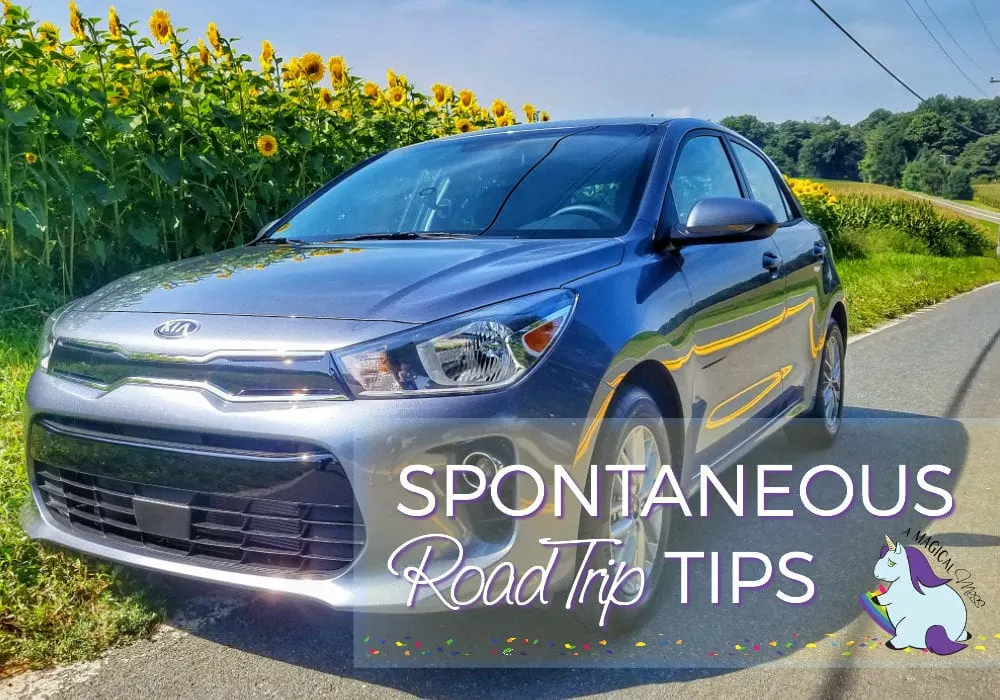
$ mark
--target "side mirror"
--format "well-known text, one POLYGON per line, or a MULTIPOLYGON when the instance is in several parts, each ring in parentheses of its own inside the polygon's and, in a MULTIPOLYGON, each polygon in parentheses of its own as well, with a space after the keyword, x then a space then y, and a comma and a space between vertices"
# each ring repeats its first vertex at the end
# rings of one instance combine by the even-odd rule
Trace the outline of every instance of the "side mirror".
POLYGON ((685 226, 676 226, 671 233, 671 241, 677 244, 690 243, 734 242, 767 238, 773 234, 777 227, 777 220, 770 208, 759 202, 746 199, 745 198, 706 198, 697 202, 690 212, 685 226))

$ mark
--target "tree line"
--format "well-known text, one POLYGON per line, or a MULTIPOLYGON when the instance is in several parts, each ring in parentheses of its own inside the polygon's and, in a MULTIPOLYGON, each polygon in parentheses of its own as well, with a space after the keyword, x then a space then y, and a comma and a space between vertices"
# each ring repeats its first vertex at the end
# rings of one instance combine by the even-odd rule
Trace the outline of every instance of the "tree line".
POLYGON ((912 111, 895 113, 883 108, 877 109, 855 124, 844 124, 830 117, 811 121, 765 122, 750 114, 725 117, 721 123, 750 139, 763 149, 787 175, 825 179, 857 180, 916 190, 957 199, 972 199, 971 183, 1000 180, 1000 97, 991 99, 952 98, 941 95, 931 98, 912 111))

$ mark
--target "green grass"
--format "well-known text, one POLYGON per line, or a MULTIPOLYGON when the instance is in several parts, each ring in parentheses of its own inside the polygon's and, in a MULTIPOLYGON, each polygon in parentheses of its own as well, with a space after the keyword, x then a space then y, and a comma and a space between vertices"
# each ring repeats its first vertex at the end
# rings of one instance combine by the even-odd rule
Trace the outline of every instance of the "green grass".
POLYGON ((888 320, 994 281, 1000 281, 1000 259, 987 257, 946 258, 902 253, 880 253, 864 259, 845 260, 837 264, 846 291, 851 332, 866 330, 888 320))
POLYGON ((35 308, 0 314, 0 679, 23 670, 94 657, 106 649, 147 635, 162 616, 153 596, 142 591, 113 568, 30 541, 21 530, 16 517, 28 494, 23 455, 22 397, 34 362, 36 340, 43 319, 35 308))

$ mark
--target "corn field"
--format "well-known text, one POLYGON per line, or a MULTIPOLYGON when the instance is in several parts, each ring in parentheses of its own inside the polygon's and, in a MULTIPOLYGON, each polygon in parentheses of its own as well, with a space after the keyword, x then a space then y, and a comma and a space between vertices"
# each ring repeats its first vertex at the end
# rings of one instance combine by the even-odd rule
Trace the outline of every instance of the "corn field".
MULTIPOLYGON (((440 136, 517 123, 512 109, 499 98, 482 107, 474 92, 435 83, 425 95, 404 77, 389 69, 384 85, 354 75, 344 58, 311 53, 284 60, 266 40, 256 58, 244 53, 212 22, 200 38, 175 29, 168 13, 157 9, 146 23, 125 22, 112 7, 107 18, 86 17, 73 1, 69 5, 70 37, 48 22, 36 23, 24 8, 4 0, 0 33, 0 284, 27 274, 66 294, 85 292, 110 279, 142 266, 241 244, 307 194, 354 163, 377 152, 440 136)), ((548 114, 527 103, 522 109, 525 121, 548 120, 548 114)))

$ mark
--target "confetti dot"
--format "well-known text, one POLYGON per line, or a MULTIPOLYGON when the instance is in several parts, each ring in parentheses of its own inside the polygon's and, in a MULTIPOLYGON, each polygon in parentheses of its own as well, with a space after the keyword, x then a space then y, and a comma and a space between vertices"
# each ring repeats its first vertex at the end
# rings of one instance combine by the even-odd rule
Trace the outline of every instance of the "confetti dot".
POLYGON ((753 651, 760 651, 760 647, 761 648, 759 644, 755 644, 752 648, 753 651))
POLYGON ((502 653, 509 656, 513 653, 513 649, 510 647, 505 647, 502 653))
POLYGON ((635 647, 644 647, 646 646, 646 642, 642 641, 640 641, 635 643, 635 647))
POLYGON ((516 638, 514 637, 510 637, 506 639, 506 642, 509 644, 515 641, 516 638))
POLYGON ((912 653, 913 651, 914 650, 910 647, 906 647, 904 651, 907 653, 912 653))
POLYGON ((370 636, 365 636, 363 640, 363 642, 367 643, 370 639, 370 636))
POLYGON ((568 643, 565 643, 564 647, 568 650, 571 650, 576 648, 575 646, 568 643))
POLYGON ((769 646, 774 647, 778 646, 777 645, 777 641, 773 640, 769 642, 769 646))
POLYGON ((789 642, 786 642, 784 646, 786 647, 784 648, 790 648, 794 646, 793 643, 789 642))
POLYGON ((677 645, 680 645, 684 642, 680 639, 679 639, 675 641, 676 646, 677 645))
POLYGON ((994 638, 999 639, 1000 639, 1000 633, 996 633, 998 634, 994 634, 994 638))
POLYGON ((986 647, 983 645, 976 645, 974 648, 974 650, 979 651, 985 651, 986 647))
POLYGON ((825 636, 827 637, 831 637, 835 636, 835 633, 826 633, 825 636))
POLYGON ((846 642, 846 646, 852 646, 855 644, 854 640, 850 640, 846 642))
POLYGON ((718 652, 712 651, 713 652, 709 652, 709 656, 714 657, 718 656, 719 655, 718 652))
POLYGON ((980 635, 979 634, 978 639, 983 641, 987 640, 987 637, 984 635, 980 635))
POLYGON ((450 638, 446 640, 445 644, 448 646, 449 646, 453 645, 455 640, 452 638, 450 638))
POLYGON ((842 651, 842 656, 849 656, 853 653, 849 651, 844 651, 843 653, 842 651))
POLYGON ((805 648, 816 648, 816 644, 812 642, 810 642, 805 644, 805 648))
POLYGON ((410 656, 411 654, 410 649, 409 651, 408 649, 404 651, 404 655, 406 656, 410 656))
POLYGON ((601 645, 606 646, 608 641, 603 639, 598 642, 601 645))
POLYGON ((734 648, 739 651, 741 651, 746 648, 745 647, 739 644, 735 644, 737 645, 734 645, 734 648))
POLYGON ((582 648, 587 651, 591 650, 589 649, 591 648, 589 643, 585 643, 582 648))
POLYGON ((380 654, 380 651, 378 649, 374 649, 374 648, 370 650, 370 654, 372 655, 376 655, 380 654))
POLYGON ((790 635, 794 638, 797 638, 799 635, 799 633, 793 633, 790 635))
POLYGON ((398 647, 405 647, 406 645, 404 642, 398 640, 394 643, 398 647))
POLYGON ((414 643, 414 647, 418 649, 421 648, 421 642, 418 641, 414 643))

